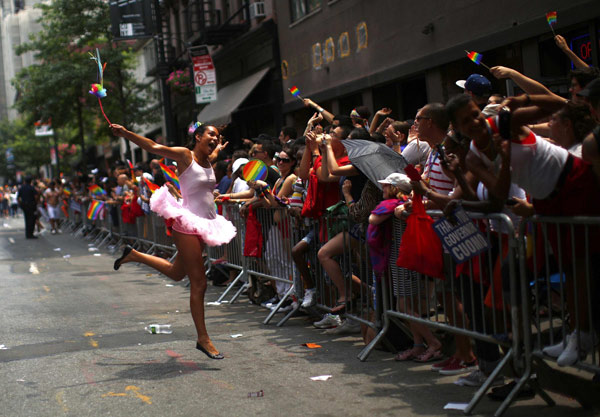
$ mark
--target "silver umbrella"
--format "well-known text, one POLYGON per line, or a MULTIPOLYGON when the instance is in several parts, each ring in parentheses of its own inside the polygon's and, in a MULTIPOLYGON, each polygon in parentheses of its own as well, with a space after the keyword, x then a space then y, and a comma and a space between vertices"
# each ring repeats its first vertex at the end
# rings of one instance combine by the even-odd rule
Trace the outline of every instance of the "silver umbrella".
POLYGON ((347 151, 348 156, 352 165, 358 169, 372 182, 382 189, 382 185, 378 181, 384 179, 392 173, 403 173, 405 168, 408 164, 404 157, 391 149, 384 144, 365 140, 354 139, 347 139, 342 141, 347 151))

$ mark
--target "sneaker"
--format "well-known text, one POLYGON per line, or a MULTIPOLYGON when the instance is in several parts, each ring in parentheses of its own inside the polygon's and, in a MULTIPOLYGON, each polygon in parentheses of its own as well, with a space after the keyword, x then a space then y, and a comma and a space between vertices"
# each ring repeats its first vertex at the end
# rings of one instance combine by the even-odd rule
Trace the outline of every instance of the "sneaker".
POLYGON ((276 296, 275 296, 270 299, 265 301, 260 304, 263 307, 269 309, 275 306, 279 303, 279 298, 276 296))
POLYGON ((327 329, 337 327, 341 325, 342 324, 339 315, 334 315, 328 313, 324 315, 322 320, 313 323, 313 324, 316 328, 323 329, 327 329))
POLYGON ((430 369, 433 371, 438 372, 445 367, 449 365, 452 361, 456 359, 456 358, 452 356, 448 358, 441 362, 436 363, 432 365, 430 369))
POLYGON ((544 354, 553 358, 558 358, 563 352, 571 337, 571 334, 567 335, 566 336, 566 344, 565 341, 561 341, 556 344, 551 346, 547 346, 542 349, 542 351, 544 354))
POLYGON ((580 331, 578 338, 577 332, 573 332, 570 337, 566 347, 557 360, 557 365, 563 367, 573 365, 579 360, 584 360, 587 356, 588 352, 593 349, 594 343, 594 339, 592 335, 586 332, 580 331), (578 346, 580 342, 582 346, 578 346))
POLYGON ((442 375, 457 375, 461 374, 468 373, 477 369, 478 370, 477 361, 475 360, 469 363, 463 361, 457 358, 453 358, 453 359, 448 365, 438 371, 442 375))
POLYGON ((334 335, 353 334, 360 333, 361 329, 360 324, 355 321, 350 319, 346 319, 342 324, 336 327, 326 330, 324 333, 334 335))
MULTIPOLYGON (((459 377, 457 381, 455 382, 457 385, 473 387, 480 387, 485 383, 488 378, 480 369, 476 369, 469 374, 468 375, 459 377)), ((504 378, 502 375, 498 375, 492 382, 491 386, 501 386, 505 384, 504 378)))
POLYGON ((314 306, 316 303, 316 290, 317 289, 314 288, 310 289, 306 289, 304 295, 302 303, 302 308, 308 308, 314 306))
MULTIPOLYGON (((286 300, 282 305, 276 312, 277 313, 287 313, 291 311, 297 306, 297 302, 295 302, 291 300, 286 300)), ((273 304, 271 308, 269 309, 274 310, 278 303, 278 302, 273 304)))

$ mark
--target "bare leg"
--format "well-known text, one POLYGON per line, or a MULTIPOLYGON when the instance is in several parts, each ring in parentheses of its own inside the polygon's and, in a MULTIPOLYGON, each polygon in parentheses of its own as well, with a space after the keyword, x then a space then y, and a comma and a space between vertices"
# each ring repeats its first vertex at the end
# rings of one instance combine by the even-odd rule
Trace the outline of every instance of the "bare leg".
POLYGON ((338 302, 346 302, 346 294, 342 271, 340 265, 333 258, 338 255, 342 255, 344 248, 344 241, 350 238, 345 232, 341 232, 326 243, 318 252, 318 258, 322 266, 338 290, 339 296, 338 302))
POLYGON ((307 288, 314 288, 315 284, 310 274, 309 268, 305 258, 306 253, 309 251, 310 247, 303 239, 293 247, 292 252, 292 257, 294 262, 300 273, 302 280, 307 288))
POLYGON ((139 262, 151 267, 175 281, 179 281, 185 277, 186 273, 183 260, 178 254, 175 259, 174 263, 171 263, 167 260, 159 257, 146 254, 139 252, 134 249, 132 249, 130 253, 121 261, 121 264, 132 262, 139 262))
POLYGON ((181 261, 185 266, 185 270, 190 280, 190 307, 192 316, 197 332, 197 342, 206 350, 212 354, 218 354, 218 351, 210 339, 206 330, 204 308, 204 299, 207 286, 207 282, 204 264, 202 260, 203 243, 194 235, 187 235, 173 231, 173 237, 179 252, 177 258, 181 257, 181 261))

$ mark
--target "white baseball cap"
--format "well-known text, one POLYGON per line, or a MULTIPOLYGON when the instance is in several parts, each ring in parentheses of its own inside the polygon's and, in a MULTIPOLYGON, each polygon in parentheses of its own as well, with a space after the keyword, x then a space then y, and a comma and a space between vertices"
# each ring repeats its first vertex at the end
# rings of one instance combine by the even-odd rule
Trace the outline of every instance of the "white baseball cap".
POLYGON ((381 184, 389 184, 393 186, 397 187, 406 193, 410 192, 412 188, 410 183, 411 181, 409 177, 405 174, 401 173, 393 173, 389 175, 383 180, 377 181, 381 184))
POLYGON ((232 165, 232 173, 234 173, 243 165, 244 165, 250 161, 246 158, 239 158, 235 160, 232 165))

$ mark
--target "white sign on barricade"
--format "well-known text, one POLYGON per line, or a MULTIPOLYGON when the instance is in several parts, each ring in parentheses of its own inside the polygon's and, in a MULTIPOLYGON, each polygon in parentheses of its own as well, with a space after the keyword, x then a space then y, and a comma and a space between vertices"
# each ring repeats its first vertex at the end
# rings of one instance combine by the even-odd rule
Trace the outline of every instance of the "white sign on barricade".
POLYGON ((452 213, 457 223, 453 224, 445 218, 441 218, 433 224, 434 230, 440 238, 443 246, 451 255, 456 263, 461 263, 465 262, 489 248, 488 242, 484 235, 479 231, 476 225, 462 208, 458 208, 452 213))

